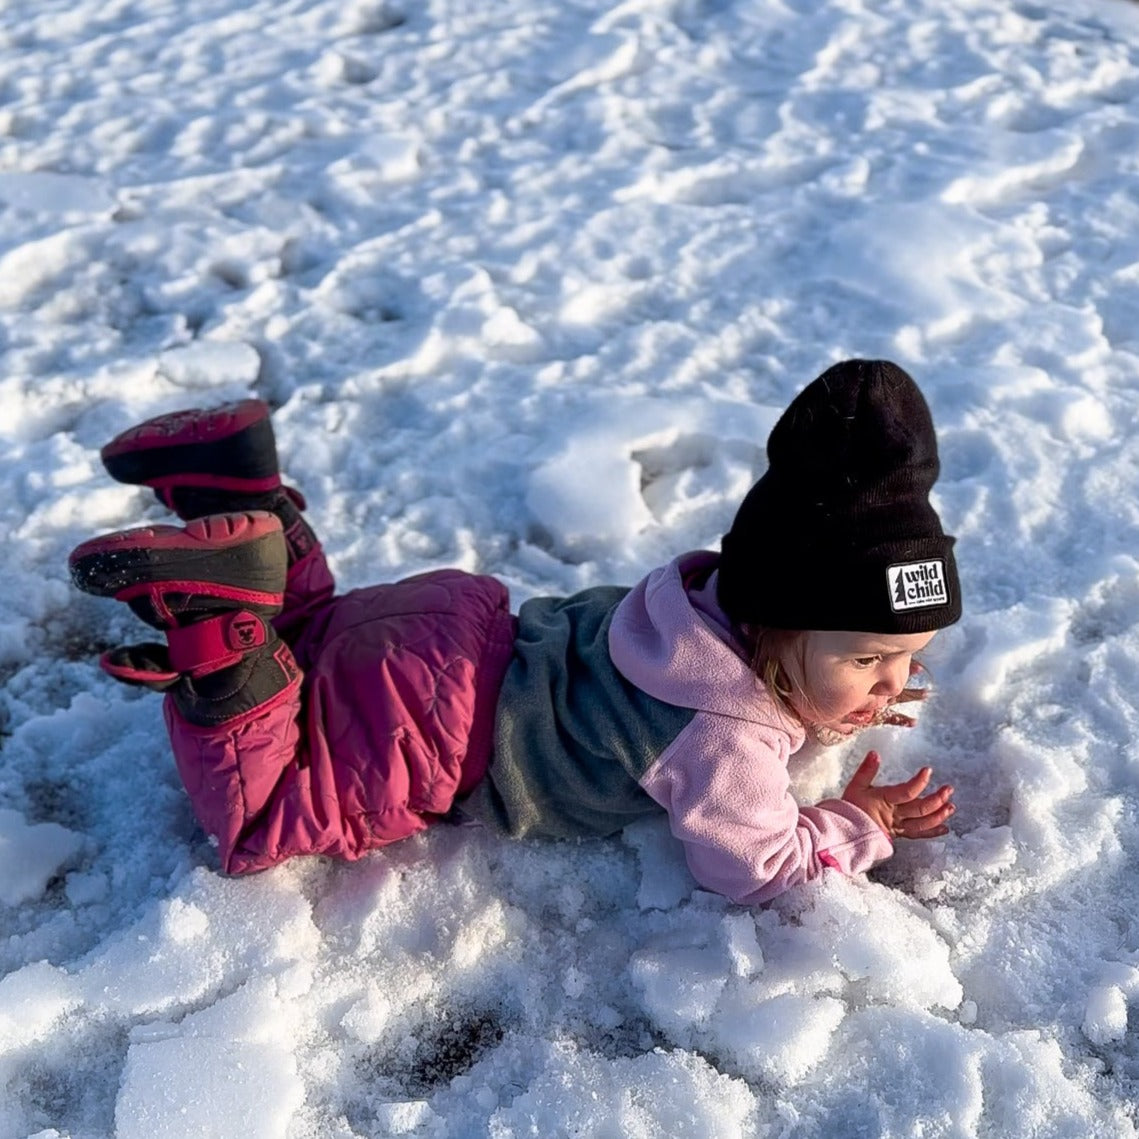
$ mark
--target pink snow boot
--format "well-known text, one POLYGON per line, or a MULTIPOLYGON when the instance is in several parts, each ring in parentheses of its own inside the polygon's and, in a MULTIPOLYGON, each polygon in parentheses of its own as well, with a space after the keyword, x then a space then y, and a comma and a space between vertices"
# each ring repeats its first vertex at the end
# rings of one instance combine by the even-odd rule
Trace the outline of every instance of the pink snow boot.
POLYGON ((191 409, 160 415, 122 432, 103 447, 100 455, 107 472, 119 482, 150 487, 159 499, 186 521, 214 514, 239 510, 264 510, 275 514, 282 523, 292 565, 298 563, 317 546, 316 536, 300 514, 306 508, 302 494, 281 484, 275 440, 268 404, 258 399, 246 399, 207 409, 191 409))
POLYGON ((124 601, 143 621, 167 633, 167 645, 152 643, 120 647, 103 654, 100 665, 117 680, 161 690, 169 689, 181 714, 193 724, 212 725, 249 715, 299 683, 299 673, 288 647, 278 639, 270 620, 282 607, 287 569, 287 553, 279 518, 267 512, 252 511, 204 517, 181 527, 157 525, 116 532, 84 542, 68 558, 75 586, 90 594, 124 601))

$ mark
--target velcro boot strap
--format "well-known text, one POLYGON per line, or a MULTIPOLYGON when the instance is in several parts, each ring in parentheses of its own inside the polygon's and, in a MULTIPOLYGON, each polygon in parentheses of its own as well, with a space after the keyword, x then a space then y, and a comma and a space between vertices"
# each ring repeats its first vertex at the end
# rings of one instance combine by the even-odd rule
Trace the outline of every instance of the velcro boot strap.
POLYGON ((167 636, 171 666, 175 672, 203 675, 234 664, 250 651, 265 645, 274 634, 270 625, 259 616, 247 610, 239 610, 210 618, 184 627, 168 629, 167 636))

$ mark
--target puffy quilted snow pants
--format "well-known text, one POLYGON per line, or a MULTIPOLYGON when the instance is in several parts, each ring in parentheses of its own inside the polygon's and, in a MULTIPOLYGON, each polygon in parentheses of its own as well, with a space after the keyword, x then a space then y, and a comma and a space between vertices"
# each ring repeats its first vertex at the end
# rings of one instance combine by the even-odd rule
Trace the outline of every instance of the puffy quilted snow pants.
POLYGON ((449 811, 456 796, 467 792, 482 778, 489 760, 496 697, 512 648, 514 628, 505 587, 494 578, 449 569, 335 596, 332 576, 319 546, 290 569, 285 607, 274 621, 293 679, 270 699, 236 719, 205 728, 184 719, 169 696, 164 709, 177 766, 200 823, 217 840, 223 869, 234 874, 264 869, 297 854, 319 853, 352 858, 421 830, 449 811))

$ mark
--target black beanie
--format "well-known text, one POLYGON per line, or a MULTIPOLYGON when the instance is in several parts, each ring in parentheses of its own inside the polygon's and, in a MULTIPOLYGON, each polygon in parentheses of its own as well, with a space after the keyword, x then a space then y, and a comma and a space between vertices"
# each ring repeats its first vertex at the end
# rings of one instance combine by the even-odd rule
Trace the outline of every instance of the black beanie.
POLYGON ((781 629, 834 630, 903 634, 930 632, 956 622, 961 614, 960 590, 952 549, 955 539, 945 534, 928 497, 940 470, 930 409, 910 375, 888 361, 848 360, 832 366, 795 398, 772 430, 767 446, 769 468, 746 495, 722 544, 717 599, 733 622, 781 629))

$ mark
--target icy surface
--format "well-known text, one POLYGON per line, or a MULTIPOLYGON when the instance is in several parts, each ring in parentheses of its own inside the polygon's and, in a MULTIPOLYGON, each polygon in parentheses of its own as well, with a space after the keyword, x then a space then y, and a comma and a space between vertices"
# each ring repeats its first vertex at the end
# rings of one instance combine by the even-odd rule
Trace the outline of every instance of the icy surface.
POLYGON ((11 0, 0 13, 0 496, 5 598, 0 625, 0 1139, 169 1135, 288 1139, 591 1137, 1135 1137, 1139 1055, 1139 8, 1125 0, 627 0, 194 0, 11 0), (66 552, 92 533, 167 517, 153 500, 102 475, 97 449, 112 433, 159 411, 258 394, 273 404, 282 457, 345 589, 448 564, 502 575, 515 599, 635 578, 683 549, 715 546, 763 462, 766 432, 794 393, 835 358, 885 355, 912 369, 929 397, 943 444, 937 503, 957 542, 967 610, 927 654, 936 690, 917 726, 795 759, 803 799, 834 794, 872 741, 892 774, 929 762, 959 789, 952 837, 902 848, 867 881, 828 876, 758 912, 697 890, 663 822, 651 820, 606 843, 506 845, 474 829, 440 829, 353 865, 304 860, 246 881, 222 879, 172 770, 156 697, 116 686, 96 669, 98 652, 142 632, 124 608, 76 594, 66 581, 66 552))

